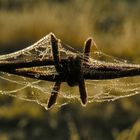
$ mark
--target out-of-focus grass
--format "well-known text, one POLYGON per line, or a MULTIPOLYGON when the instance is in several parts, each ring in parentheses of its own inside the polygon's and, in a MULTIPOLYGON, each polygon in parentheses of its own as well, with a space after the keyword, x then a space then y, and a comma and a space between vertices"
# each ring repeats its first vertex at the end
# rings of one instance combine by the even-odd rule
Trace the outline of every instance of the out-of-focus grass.
POLYGON ((20 47, 24 47, 32 43, 40 38, 50 32, 53 32, 61 39, 75 47, 79 47, 83 45, 83 41, 89 36, 93 36, 99 46, 109 53, 113 53, 111 51, 112 49, 114 54, 119 56, 124 55, 128 56, 132 58, 135 55, 140 55, 136 53, 140 51, 139 44, 139 37, 140 31, 139 22, 139 1, 135 2, 127 1, 111 1, 111 0, 100 2, 96 0, 92 1, 84 2, 83 0, 79 1, 80 0, 72 1, 64 2, 47 2, 43 4, 38 4, 33 6, 27 6, 21 10, 15 10, 11 11, 3 10, 0 11, 0 28, 1 32, 0 37, 0 48, 8 46, 9 47, 13 46, 20 47))
POLYGON ((133 127, 126 130, 125 130, 121 133, 120 134, 117 139, 118 140, 139 140, 140 136, 140 121, 138 120, 133 126, 133 127))
MULTIPOLYGON (((13 1, 11 2, 7 0, 5 1, 0 0, 0 9, 0 54, 10 52, 28 46, 50 32, 54 32, 58 38, 74 47, 82 48, 83 42, 88 36, 93 36, 101 51, 114 55, 121 58, 126 58, 131 61, 140 62, 140 44, 139 40, 140 32, 140 19, 139 15, 140 11, 140 0, 101 0, 103 1, 95 0, 72 0, 64 1, 66 0, 57 1, 59 0, 51 1, 52 0, 44 1, 13 1)), ((93 103, 84 108, 76 104, 72 104, 59 108, 48 111, 33 103, 27 103, 27 102, 5 97, 4 95, 1 95, 0 100, 0 139, 4 140, 19 139, 17 140, 40 139, 42 140, 47 139, 68 139, 73 140, 84 139, 89 140, 93 139, 98 140, 111 140, 115 139, 120 140, 129 139, 133 140, 140 138, 139 133, 139 126, 140 110, 139 112, 140 102, 139 95, 130 98, 108 103, 93 103)))

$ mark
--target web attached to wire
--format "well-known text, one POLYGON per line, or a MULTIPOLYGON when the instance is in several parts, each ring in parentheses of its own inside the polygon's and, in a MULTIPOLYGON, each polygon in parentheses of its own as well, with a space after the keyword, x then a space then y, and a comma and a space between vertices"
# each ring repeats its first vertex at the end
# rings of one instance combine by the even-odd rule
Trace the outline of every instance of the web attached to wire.
MULTIPOLYGON (((6 95, 21 99, 26 101, 30 101, 35 102, 47 109, 47 104, 53 88, 54 83, 43 80, 38 80, 37 78, 41 75, 38 73, 33 74, 36 78, 36 79, 29 78, 24 77, 6 73, 0 71, 0 93, 6 95)), ((86 86, 88 94, 88 103, 96 102, 113 101, 118 99, 135 95, 140 93, 140 77, 135 77, 131 78, 127 77, 128 78, 123 78, 111 80, 86 80, 86 86)), ((23 60, 27 62, 39 59, 40 61, 47 60, 52 60, 52 50, 50 38, 50 34, 49 34, 43 38, 36 43, 20 51, 13 53, 5 55, 0 56, 0 64, 10 62, 23 62, 23 60)), ((59 92, 56 106, 60 107, 69 103, 73 102, 80 101, 80 97, 78 87, 70 87, 65 83, 63 83, 59 92)), ((111 56, 103 53, 99 51, 94 43, 95 49, 96 50, 92 53, 92 57, 88 63, 91 65, 98 63, 98 64, 107 63, 126 65, 133 66, 125 60, 118 59, 111 56)), ((84 57, 82 53, 77 51, 72 47, 67 45, 60 41, 59 42, 59 47, 60 55, 63 59, 71 55, 78 55, 84 57)), ((43 73, 48 74, 57 74, 54 65, 50 66, 41 66, 29 68, 32 70, 43 73)))

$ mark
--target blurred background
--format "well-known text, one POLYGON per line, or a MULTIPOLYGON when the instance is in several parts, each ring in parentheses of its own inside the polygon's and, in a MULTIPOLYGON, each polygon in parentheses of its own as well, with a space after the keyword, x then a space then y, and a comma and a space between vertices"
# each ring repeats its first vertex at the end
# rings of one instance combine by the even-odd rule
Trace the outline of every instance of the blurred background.
MULTIPOLYGON (((26 47, 32 44, 50 32, 52 32, 64 42, 77 49, 82 49, 83 44, 87 37, 92 36, 102 52, 115 56, 119 58, 124 58, 134 63, 140 63, 140 5, 140 0, 101 0, 103 1, 95 0, 59 0, 0 0, 0 54, 6 54, 26 47)), ((0 140, 49 140, 47 139, 56 140, 115 140, 140 140, 140 95, 118 100, 114 102, 97 103, 93 103, 84 108, 79 103, 72 103, 60 108, 54 108, 48 111, 35 103, 26 102, 21 100, 2 95, 0 95, 0 140)))

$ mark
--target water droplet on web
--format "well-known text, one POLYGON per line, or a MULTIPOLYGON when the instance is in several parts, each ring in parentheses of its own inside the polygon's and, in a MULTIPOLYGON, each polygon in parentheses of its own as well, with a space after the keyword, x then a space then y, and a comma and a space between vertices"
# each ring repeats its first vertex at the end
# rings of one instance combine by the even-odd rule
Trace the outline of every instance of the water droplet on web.
POLYGON ((33 96, 35 94, 33 90, 31 93, 33 96))
POLYGON ((3 92, 4 91, 0 90, 0 94, 3 94, 3 92))
POLYGON ((138 94, 140 92, 136 91, 135 94, 138 94))
POLYGON ((6 91, 1 91, 2 96, 3 95, 6 94, 6 91))
POLYGON ((14 56, 14 59, 17 59, 17 56, 14 56))
POLYGON ((12 75, 8 73, 7 72, 7 76, 11 77, 10 76, 12 75))
POLYGON ((35 74, 35 77, 38 78, 40 77, 40 74, 35 74))
POLYGON ((49 108, 45 106, 45 108, 44 106, 45 110, 47 110, 48 112, 49 108))
POLYGON ((25 82, 26 78, 26 77, 22 77, 22 78, 25 82))

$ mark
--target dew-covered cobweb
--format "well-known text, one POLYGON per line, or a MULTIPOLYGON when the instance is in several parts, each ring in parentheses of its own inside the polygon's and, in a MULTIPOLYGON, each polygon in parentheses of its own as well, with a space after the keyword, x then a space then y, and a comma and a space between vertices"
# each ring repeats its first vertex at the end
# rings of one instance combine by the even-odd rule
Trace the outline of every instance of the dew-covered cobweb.
MULTIPOLYGON (((26 101, 30 101, 35 102, 47 109, 47 104, 49 97, 50 97, 54 82, 48 82, 48 81, 29 78, 24 77, 6 73, 0 71, 0 92, 1 94, 10 96, 21 99, 26 101)), ((140 79, 137 75, 137 77, 131 77, 121 78, 109 80, 86 80, 86 87, 88 94, 88 103, 96 102, 113 101, 118 99, 135 95, 140 93, 140 79)), ((50 39, 50 33, 36 43, 20 51, 13 53, 5 55, 0 55, 0 63, 7 62, 25 61, 29 61, 39 59, 40 61, 52 59, 52 51, 50 39)), ((80 102, 78 86, 72 87, 68 87, 67 83, 63 83, 59 92, 57 102, 54 106, 60 107, 67 104, 71 103, 80 102)), ((95 50, 91 53, 91 57, 89 62, 90 64, 98 62, 99 63, 106 63, 110 62, 111 63, 125 65, 129 63, 125 60, 121 60, 113 57, 109 55, 105 54, 98 50, 98 49, 94 43, 95 50)), ((82 53, 65 44, 61 41, 59 41, 59 47, 60 55, 63 59, 70 55, 78 55, 82 56, 82 53)), ((54 66, 40 66, 34 67, 29 69, 42 72, 46 74, 58 74, 56 71, 54 66)), ((38 72, 33 75, 37 78, 40 76, 38 72)))

